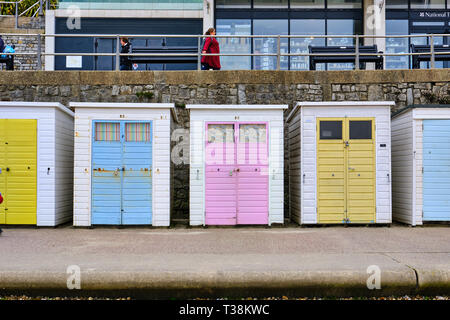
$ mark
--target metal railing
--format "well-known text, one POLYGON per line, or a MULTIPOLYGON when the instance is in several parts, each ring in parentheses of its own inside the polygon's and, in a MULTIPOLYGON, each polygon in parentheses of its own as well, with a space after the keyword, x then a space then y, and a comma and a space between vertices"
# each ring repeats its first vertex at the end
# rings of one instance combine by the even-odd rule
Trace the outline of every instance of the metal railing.
POLYGON ((92 56, 97 57, 106 56, 115 57, 115 69, 119 71, 120 65, 120 57, 127 56, 159 57, 163 55, 170 57, 197 57, 197 69, 201 70, 201 58, 204 56, 218 56, 222 57, 233 56, 256 57, 263 56, 276 57, 276 70, 281 70, 281 57, 335 56, 355 56, 355 70, 359 69, 360 56, 401 56, 430 55, 430 69, 435 68, 436 55, 450 55, 450 45, 448 51, 444 51, 436 52, 434 41, 435 37, 450 37, 449 34, 404 35, 388 35, 384 36, 366 35, 257 35, 215 35, 214 38, 246 38, 250 39, 261 38, 272 38, 277 40, 277 47, 275 53, 219 53, 215 54, 209 53, 202 53, 201 44, 202 40, 210 36, 198 35, 123 35, 100 34, 6 34, 3 36, 12 36, 33 37, 37 37, 37 48, 35 53, 23 53, 17 52, 9 55, 21 55, 36 56, 38 69, 42 70, 42 56, 92 56), (197 39, 197 53, 192 53, 120 53, 120 37, 135 38, 188 38, 197 39), (116 45, 115 52, 109 53, 88 53, 68 52, 64 53, 46 52, 42 52, 42 43, 43 39, 58 38, 84 38, 110 38, 116 40, 116 45), (310 54, 309 52, 287 53, 281 53, 281 39, 293 39, 291 38, 325 39, 344 38, 349 39, 353 39, 353 44, 349 46, 355 46, 355 53, 316 53, 310 54), (360 53, 358 44, 365 39, 385 39, 388 38, 427 38, 430 46, 430 52, 411 53, 407 47, 408 52, 396 53, 387 53, 383 52, 373 53, 360 53))
POLYGON ((44 13, 44 5, 46 10, 49 10, 50 4, 50 0, 41 0, 37 1, 25 10, 19 14, 19 5, 25 0, 22 0, 13 2, 0 1, 0 5, 7 4, 12 5, 10 4, 14 4, 14 11, 15 11, 14 15, 15 19, 15 28, 17 29, 19 26, 19 17, 23 16, 34 7, 39 6, 38 10, 32 15, 32 17, 36 17, 37 15, 42 16, 44 13))

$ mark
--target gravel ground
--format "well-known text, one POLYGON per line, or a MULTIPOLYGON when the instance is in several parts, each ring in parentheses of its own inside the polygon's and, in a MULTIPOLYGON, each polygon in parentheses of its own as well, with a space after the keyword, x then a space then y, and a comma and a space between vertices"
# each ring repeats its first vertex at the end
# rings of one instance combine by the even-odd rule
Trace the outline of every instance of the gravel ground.
MULTIPOLYGON (((360 297, 338 298, 324 298, 312 297, 289 298, 285 296, 281 297, 271 297, 259 299, 249 297, 240 299, 243 300, 450 300, 450 296, 409 296, 405 295, 405 296, 396 297, 392 296, 386 297, 360 297)), ((39 296, 35 297, 25 296, 0 296, 0 301, 11 300, 75 300, 134 300, 129 297, 122 298, 86 297, 43 297, 39 296)), ((200 298, 199 300, 204 300, 200 298)))

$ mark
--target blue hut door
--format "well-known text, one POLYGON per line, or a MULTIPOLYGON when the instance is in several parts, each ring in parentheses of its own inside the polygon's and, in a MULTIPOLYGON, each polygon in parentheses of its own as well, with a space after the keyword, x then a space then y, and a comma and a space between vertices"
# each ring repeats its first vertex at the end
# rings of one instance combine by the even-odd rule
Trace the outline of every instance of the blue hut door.
POLYGON ((152 220, 152 140, 151 142, 152 132, 151 122, 98 121, 94 121, 93 126, 92 165, 92 225, 134 225, 151 224, 152 220))
POLYGON ((423 120, 423 213, 423 221, 450 221, 450 120, 423 120))

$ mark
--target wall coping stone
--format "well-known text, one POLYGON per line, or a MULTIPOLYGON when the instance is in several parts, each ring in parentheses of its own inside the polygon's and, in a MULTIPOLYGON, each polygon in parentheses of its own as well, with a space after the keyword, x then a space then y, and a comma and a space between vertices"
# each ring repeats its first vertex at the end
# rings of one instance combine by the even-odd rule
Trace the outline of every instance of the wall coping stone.
POLYGON ((242 84, 339 84, 347 83, 370 84, 424 82, 450 82, 450 69, 426 70, 374 70, 342 71, 259 71, 255 70, 223 71, 132 71, 128 72, 108 71, 3 71, 0 80, 0 85, 132 85, 161 83, 167 85, 242 84))

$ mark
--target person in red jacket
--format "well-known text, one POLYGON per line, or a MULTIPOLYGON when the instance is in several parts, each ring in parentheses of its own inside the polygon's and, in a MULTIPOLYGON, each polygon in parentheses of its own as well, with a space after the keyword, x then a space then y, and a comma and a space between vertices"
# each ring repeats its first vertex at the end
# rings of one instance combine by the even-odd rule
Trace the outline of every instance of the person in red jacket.
MULTIPOLYGON (((202 56, 201 62, 202 66, 202 70, 207 70, 211 69, 216 70, 221 70, 220 60, 220 56, 202 56)), ((204 45, 202 49, 202 53, 220 53, 219 44, 215 37, 207 37, 205 41, 204 45)), ((206 31, 205 35, 213 35, 217 34, 214 28, 210 28, 206 31)))

